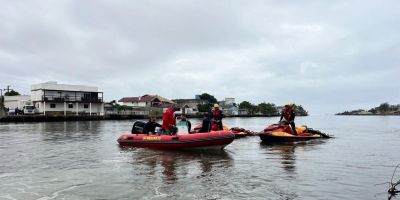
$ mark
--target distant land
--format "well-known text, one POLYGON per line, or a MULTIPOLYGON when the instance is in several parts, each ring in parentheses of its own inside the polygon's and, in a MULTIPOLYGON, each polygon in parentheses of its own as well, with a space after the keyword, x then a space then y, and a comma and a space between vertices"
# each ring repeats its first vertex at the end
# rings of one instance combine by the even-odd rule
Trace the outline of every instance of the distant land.
POLYGON ((380 106, 367 110, 363 109, 359 109, 350 111, 345 111, 341 113, 336 113, 336 115, 400 115, 400 104, 394 105, 390 105, 388 102, 380 104, 380 106))

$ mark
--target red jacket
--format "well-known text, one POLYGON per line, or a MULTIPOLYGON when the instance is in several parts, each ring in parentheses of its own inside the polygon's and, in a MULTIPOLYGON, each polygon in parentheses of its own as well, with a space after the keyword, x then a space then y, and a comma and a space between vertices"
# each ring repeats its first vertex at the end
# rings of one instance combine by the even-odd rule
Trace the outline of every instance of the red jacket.
POLYGON ((167 130, 165 129, 169 129, 176 125, 176 119, 175 117, 173 108, 168 108, 164 114, 163 117, 162 129, 167 130))
POLYGON ((221 121, 223 117, 222 111, 219 109, 213 109, 212 112, 212 118, 215 120, 221 121))

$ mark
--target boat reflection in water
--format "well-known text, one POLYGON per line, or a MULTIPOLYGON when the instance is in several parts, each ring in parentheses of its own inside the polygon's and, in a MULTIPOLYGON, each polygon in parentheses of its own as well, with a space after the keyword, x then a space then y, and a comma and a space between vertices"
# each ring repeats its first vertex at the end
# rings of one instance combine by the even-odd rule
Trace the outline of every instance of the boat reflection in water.
POLYGON ((261 142, 260 144, 261 148, 267 150, 267 154, 272 156, 273 158, 277 159, 281 159, 282 168, 286 171, 288 176, 291 178, 295 178, 296 177, 292 177, 296 174, 296 151, 302 151, 300 152, 315 150, 319 149, 320 145, 321 145, 327 142, 326 140, 313 140, 311 141, 288 142, 281 143, 283 142, 276 143, 272 142, 270 143, 261 142))
POLYGON ((121 147, 122 151, 132 151, 132 159, 131 163, 135 168, 140 167, 141 171, 146 171, 146 174, 155 177, 159 177, 158 173, 162 174, 162 182, 168 184, 174 184, 180 178, 195 177, 213 175, 213 173, 218 173, 219 169, 223 170, 233 166, 233 160, 229 153, 222 150, 216 151, 209 151, 205 152, 199 151, 183 151, 161 150, 142 148, 131 148, 121 147))
POLYGON ((307 155, 312 154, 312 150, 318 150, 327 140, 314 140, 312 141, 276 143, 260 143, 260 150, 264 150, 264 155, 269 164, 267 169, 264 172, 268 174, 267 177, 272 180, 274 186, 269 189, 273 196, 275 195, 285 197, 282 199, 296 199, 304 195, 300 192, 308 189, 308 185, 302 185, 305 178, 311 177, 313 176, 303 175, 308 173, 312 174, 313 170, 307 170, 309 165, 307 163, 310 161, 303 157, 305 151, 307 155), (278 180, 280 181, 273 181, 278 180))

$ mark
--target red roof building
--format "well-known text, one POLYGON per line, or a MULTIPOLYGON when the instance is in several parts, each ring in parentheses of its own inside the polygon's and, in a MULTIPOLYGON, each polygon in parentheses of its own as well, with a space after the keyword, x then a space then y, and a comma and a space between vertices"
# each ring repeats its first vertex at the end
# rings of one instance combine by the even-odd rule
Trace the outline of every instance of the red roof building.
POLYGON ((176 104, 174 102, 166 98, 162 97, 158 95, 149 95, 147 94, 140 97, 124 97, 117 102, 121 105, 125 105, 131 107, 159 107, 163 108, 168 107, 172 104, 176 104))

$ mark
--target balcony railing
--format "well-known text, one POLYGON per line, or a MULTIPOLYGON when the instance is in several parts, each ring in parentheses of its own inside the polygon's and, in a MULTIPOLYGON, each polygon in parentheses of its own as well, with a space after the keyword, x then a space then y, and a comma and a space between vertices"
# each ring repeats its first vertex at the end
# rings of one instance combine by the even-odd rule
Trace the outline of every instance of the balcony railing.
POLYGON ((70 102, 87 103, 102 103, 103 101, 102 97, 84 97, 66 96, 62 97, 53 95, 45 95, 43 96, 42 97, 42 101, 51 102, 70 102))

